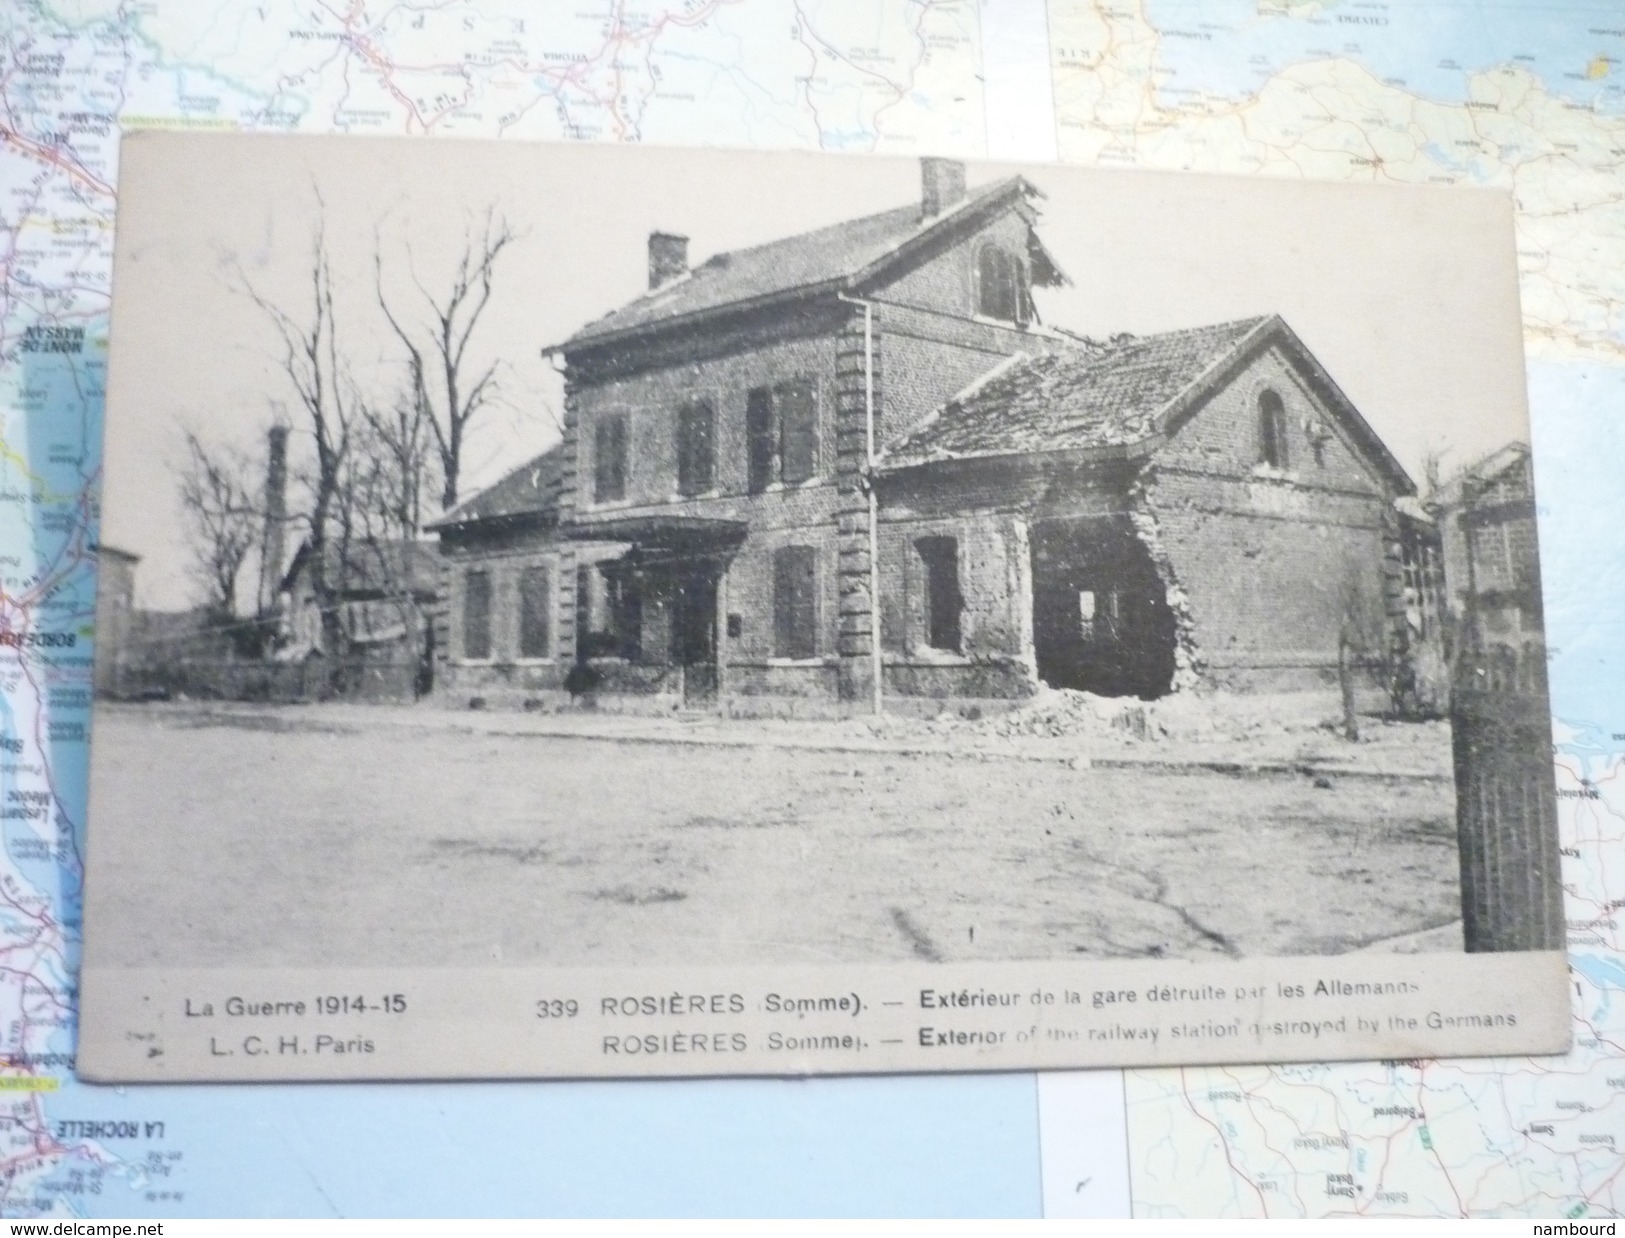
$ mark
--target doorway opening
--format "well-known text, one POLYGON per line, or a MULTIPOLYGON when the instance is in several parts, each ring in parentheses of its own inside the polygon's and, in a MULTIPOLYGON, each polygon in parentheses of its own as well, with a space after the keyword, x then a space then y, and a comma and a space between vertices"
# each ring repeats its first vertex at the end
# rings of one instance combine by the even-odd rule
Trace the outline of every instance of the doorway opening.
POLYGON ((672 665, 679 669, 681 691, 685 704, 694 706, 714 704, 717 694, 717 610, 718 576, 714 565, 702 564, 674 571, 670 579, 672 616, 670 650, 672 665))
POLYGON ((1051 687, 1074 689, 1111 697, 1135 696, 1148 701, 1165 695, 1172 686, 1176 665, 1176 622, 1162 582, 1147 549, 1123 517, 1057 519, 1035 523, 1031 536, 1034 649, 1039 677, 1051 687))

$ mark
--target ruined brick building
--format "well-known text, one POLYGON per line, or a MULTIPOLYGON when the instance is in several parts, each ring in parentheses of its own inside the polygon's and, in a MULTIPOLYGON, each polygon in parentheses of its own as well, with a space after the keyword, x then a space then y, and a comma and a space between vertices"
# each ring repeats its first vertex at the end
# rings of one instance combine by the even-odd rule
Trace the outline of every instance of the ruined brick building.
POLYGON ((1066 281, 1039 237, 1037 189, 1019 176, 967 190, 961 164, 926 159, 918 202, 689 266, 684 237, 650 235, 648 291, 558 345, 567 382, 563 442, 435 522, 448 567, 440 684, 451 696, 538 695, 591 683, 599 692, 768 706, 869 701, 876 687, 890 700, 1020 698, 1047 684, 1149 698, 1203 682, 1248 691, 1322 687, 1335 675, 1340 637, 1375 653, 1388 647, 1402 550, 1416 541, 1395 501, 1415 493, 1410 478, 1312 354, 1278 316, 1098 343, 1038 322, 1031 289, 1066 281))

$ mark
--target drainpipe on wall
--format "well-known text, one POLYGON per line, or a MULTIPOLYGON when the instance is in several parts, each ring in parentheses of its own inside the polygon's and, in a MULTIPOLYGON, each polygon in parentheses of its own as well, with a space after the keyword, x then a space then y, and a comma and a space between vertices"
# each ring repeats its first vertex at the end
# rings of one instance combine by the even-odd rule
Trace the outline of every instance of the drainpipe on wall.
POLYGON ((872 688, 873 711, 876 716, 883 714, 883 656, 881 636, 881 607, 879 583, 878 524, 878 499, 874 474, 876 459, 873 372, 873 306, 870 301, 837 293, 838 300, 862 307, 864 315, 866 466, 865 488, 867 493, 870 566, 872 688))

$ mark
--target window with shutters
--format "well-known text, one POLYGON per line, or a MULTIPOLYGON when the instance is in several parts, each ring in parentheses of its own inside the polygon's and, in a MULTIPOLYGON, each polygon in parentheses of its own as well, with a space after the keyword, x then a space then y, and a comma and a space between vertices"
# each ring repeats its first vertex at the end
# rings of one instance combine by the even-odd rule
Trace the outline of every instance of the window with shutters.
POLYGON ((814 388, 810 379, 799 379, 777 386, 775 392, 780 424, 782 480, 788 484, 806 481, 817 473, 818 440, 818 417, 814 388))
POLYGON ((1025 289, 1021 264, 1012 254, 996 245, 988 244, 979 251, 977 262, 977 312, 983 316, 1013 323, 1025 321, 1025 289))
POLYGON ((816 570, 816 551, 810 546, 786 546, 776 550, 773 557, 774 579, 774 652, 776 657, 788 659, 811 659, 817 655, 816 623, 817 609, 816 570))
POLYGON ((468 659, 481 660, 491 658, 491 574, 485 570, 469 570, 463 575, 463 617, 462 634, 463 656, 468 659))
POLYGON ((550 573, 548 567, 538 565, 523 568, 518 581, 519 622, 518 629, 518 657, 541 659, 551 657, 550 573))
POLYGON ((1260 461, 1273 468, 1284 469, 1288 468, 1287 427, 1285 409, 1280 396, 1274 390, 1265 390, 1258 398, 1259 420, 1259 445, 1260 461))
POLYGON ((760 493, 776 482, 796 484, 816 477, 819 463, 819 425, 816 386, 812 378, 798 378, 774 386, 751 389, 747 395, 746 422, 748 488, 752 493, 760 493))
POLYGON ((958 548, 957 538, 934 536, 917 540, 916 545, 924 570, 924 586, 922 599, 924 606, 924 632, 926 644, 932 648, 957 653, 961 651, 961 615, 963 604, 959 583, 958 548))
POLYGON ((748 488, 751 493, 761 493, 776 479, 778 450, 777 431, 772 391, 767 388, 756 388, 749 391, 747 397, 746 421, 748 488))
POLYGON ((699 495, 712 490, 715 483, 715 412, 711 401, 697 398, 678 409, 677 426, 677 465, 679 494, 685 496, 699 495))
POLYGON ((624 413, 600 416, 594 425, 594 497, 597 502, 619 501, 626 497, 628 476, 628 418, 624 413))

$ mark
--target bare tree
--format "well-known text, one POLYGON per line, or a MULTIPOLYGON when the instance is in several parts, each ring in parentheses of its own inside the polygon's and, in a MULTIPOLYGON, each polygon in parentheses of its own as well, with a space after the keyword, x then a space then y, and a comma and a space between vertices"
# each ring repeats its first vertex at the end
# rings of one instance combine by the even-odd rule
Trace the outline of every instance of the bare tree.
POLYGON ((413 396, 425 414, 439 461, 442 506, 448 510, 457 503, 466 441, 473 421, 495 394, 496 360, 475 374, 467 351, 492 294, 495 269, 501 255, 518 237, 505 221, 489 207, 478 233, 472 224, 466 229, 462 253, 449 288, 439 298, 427 290, 414 269, 410 273, 428 308, 428 321, 411 328, 391 306, 384 290, 381 242, 375 245, 375 281, 378 304, 408 354, 413 396))
MULTIPOLYGON (((333 272, 327 245, 324 222, 320 213, 312 241, 307 302, 291 310, 271 301, 240 274, 243 289, 273 325, 282 347, 281 367, 295 393, 297 406, 313 448, 312 467, 302 473, 309 491, 307 520, 312 583, 318 598, 326 597, 343 582, 327 580, 329 538, 336 505, 340 502, 356 413, 356 399, 348 362, 341 349, 333 299, 333 272)), ((333 649, 341 648, 342 636, 333 607, 324 607, 324 624, 333 649)))
POLYGON ((194 431, 184 431, 186 457, 179 469, 180 498, 186 521, 187 535, 197 581, 204 588, 207 608, 221 621, 229 621, 235 616, 238 584, 244 563, 260 536, 262 519, 250 481, 260 475, 256 465, 246 454, 228 447, 207 447, 194 431))
POLYGON ((362 504, 376 526, 386 529, 390 538, 414 537, 424 522, 426 497, 441 478, 432 422, 419 382, 414 381, 385 408, 363 401, 359 404, 358 450, 368 458, 370 467, 354 479, 364 489, 362 504))
POLYGON ((437 456, 427 418, 414 389, 401 394, 389 408, 379 408, 362 401, 351 454, 341 489, 345 563, 355 567, 371 588, 397 605, 404 621, 414 606, 413 591, 420 582, 415 579, 412 545, 423 522, 425 496, 437 483, 437 456))

